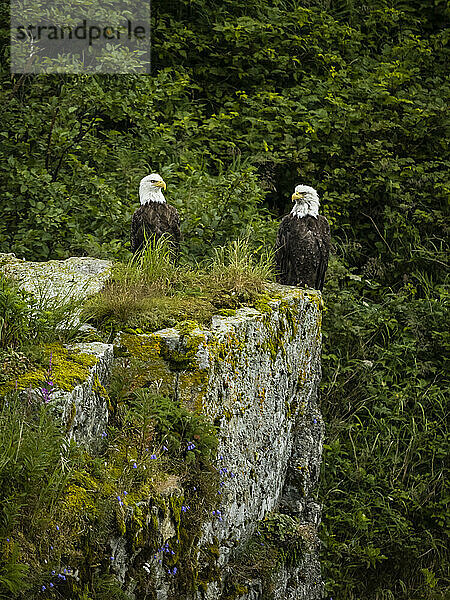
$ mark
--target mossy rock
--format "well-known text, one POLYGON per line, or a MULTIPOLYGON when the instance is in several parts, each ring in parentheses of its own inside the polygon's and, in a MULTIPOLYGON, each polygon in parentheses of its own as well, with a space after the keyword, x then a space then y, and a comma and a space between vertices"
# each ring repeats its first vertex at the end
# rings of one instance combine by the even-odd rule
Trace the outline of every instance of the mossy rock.
POLYGON ((89 354, 65 347, 59 344, 52 344, 44 347, 45 356, 49 366, 47 369, 41 367, 32 369, 20 375, 15 379, 11 379, 0 387, 0 394, 4 394, 15 389, 21 390, 31 388, 31 389, 44 388, 50 391, 54 388, 65 391, 72 391, 74 387, 87 379, 90 373, 90 369, 96 364, 97 358, 91 354, 89 354))

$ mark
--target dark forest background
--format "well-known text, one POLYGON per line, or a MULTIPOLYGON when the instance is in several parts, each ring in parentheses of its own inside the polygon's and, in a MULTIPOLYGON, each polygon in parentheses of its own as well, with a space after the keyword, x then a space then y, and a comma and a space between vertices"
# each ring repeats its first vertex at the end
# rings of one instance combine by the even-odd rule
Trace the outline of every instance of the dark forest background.
MULTIPOLYGON (((319 191, 323 211, 332 225, 333 251, 325 291, 322 408, 327 428, 320 498, 323 503, 322 558, 328 593, 335 600, 419 600, 448 598, 448 557, 446 545, 448 491, 444 470, 448 447, 446 400, 449 338, 446 240, 448 236, 448 54, 447 3, 443 0, 219 0, 152 0, 152 71, 150 75, 10 75, 7 69, 9 31, 2 29, 4 68, 2 73, 0 171, 0 251, 37 261, 80 255, 125 259, 129 256, 129 229, 132 214, 138 204, 138 183, 149 172, 158 171, 168 183, 166 198, 179 209, 183 222, 183 261, 192 262, 203 258, 228 240, 246 236, 257 252, 272 245, 280 216, 290 210, 290 196, 296 183, 310 184, 319 191)), ((7 6, 2 4, 2 16, 7 19, 7 6)))

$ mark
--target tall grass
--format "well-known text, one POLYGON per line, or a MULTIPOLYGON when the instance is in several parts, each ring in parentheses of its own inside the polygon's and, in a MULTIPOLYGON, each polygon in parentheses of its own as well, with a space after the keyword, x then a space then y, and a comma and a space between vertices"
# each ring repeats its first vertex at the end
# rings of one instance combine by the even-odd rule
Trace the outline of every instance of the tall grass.
POLYGON ((142 285, 149 287, 153 286, 162 291, 168 289, 172 281, 176 281, 178 269, 174 263, 173 251, 170 239, 166 235, 158 239, 151 238, 147 240, 142 250, 134 254, 127 263, 117 263, 113 272, 113 279, 118 282, 131 286, 142 285))
POLYGON ((272 257, 270 253, 253 252, 246 240, 231 241, 227 246, 215 249, 213 260, 206 260, 194 267, 174 264, 169 239, 162 238, 156 241, 150 240, 142 251, 134 256, 125 264, 120 263, 115 266, 110 280, 102 291, 88 302, 83 311, 84 318, 104 329, 113 331, 129 327, 151 330, 174 325, 188 317, 206 323, 217 308, 235 306, 241 303, 250 302, 264 290, 265 283, 273 278, 272 257))
POLYGON ((55 525, 62 517, 57 511, 57 504, 71 474, 71 468, 68 462, 73 446, 66 440, 60 426, 52 417, 47 406, 32 404, 17 394, 11 394, 0 403, 0 549, 0 598, 28 598, 28 589, 37 584, 33 567, 36 557, 53 543, 55 525), (27 543, 21 542, 26 532, 27 543))
POLYGON ((257 293, 263 290, 265 283, 274 279, 273 252, 264 249, 259 256, 251 251, 248 241, 244 239, 239 239, 230 242, 227 246, 216 248, 210 269, 211 280, 226 290, 253 292, 257 293))

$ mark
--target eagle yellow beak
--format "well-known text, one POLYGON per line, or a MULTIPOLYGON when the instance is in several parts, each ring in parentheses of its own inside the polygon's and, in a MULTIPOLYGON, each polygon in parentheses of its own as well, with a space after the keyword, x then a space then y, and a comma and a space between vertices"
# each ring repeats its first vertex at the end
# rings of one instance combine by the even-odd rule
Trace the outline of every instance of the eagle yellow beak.
POLYGON ((162 189, 166 190, 166 184, 165 182, 161 180, 154 183, 154 186, 164 188, 162 189))
POLYGON ((291 198, 293 202, 302 198, 304 194, 298 192, 294 192, 291 198))

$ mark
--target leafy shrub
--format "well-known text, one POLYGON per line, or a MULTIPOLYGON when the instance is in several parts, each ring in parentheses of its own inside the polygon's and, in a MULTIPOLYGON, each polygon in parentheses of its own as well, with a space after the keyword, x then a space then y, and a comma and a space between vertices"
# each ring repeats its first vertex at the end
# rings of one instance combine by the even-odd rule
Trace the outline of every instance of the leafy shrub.
POLYGON ((218 442, 215 429, 203 415, 192 412, 177 404, 169 398, 152 393, 144 388, 137 391, 131 405, 133 415, 139 415, 144 424, 145 419, 150 419, 155 429, 156 435, 153 441, 160 446, 166 445, 171 453, 177 454, 181 451, 186 453, 187 464, 194 461, 196 455, 206 460, 214 459, 218 442), (185 449, 193 447, 190 451, 185 449))

